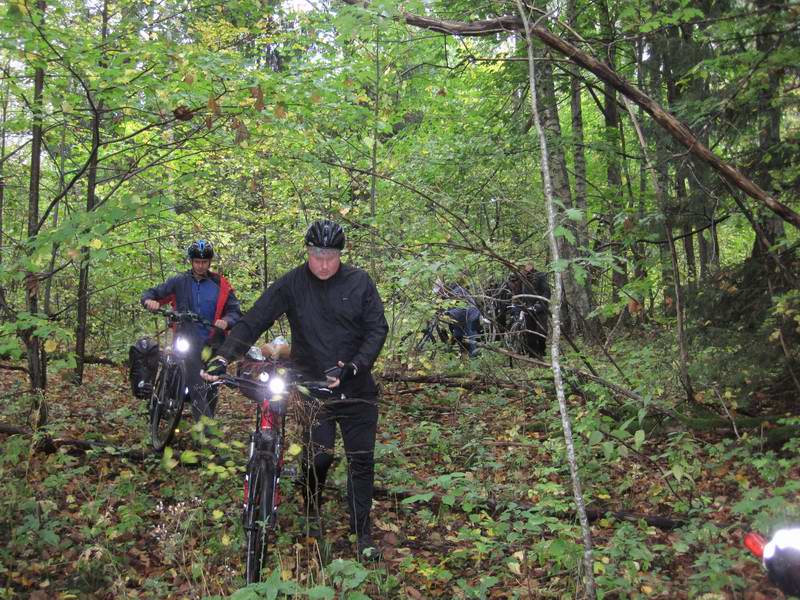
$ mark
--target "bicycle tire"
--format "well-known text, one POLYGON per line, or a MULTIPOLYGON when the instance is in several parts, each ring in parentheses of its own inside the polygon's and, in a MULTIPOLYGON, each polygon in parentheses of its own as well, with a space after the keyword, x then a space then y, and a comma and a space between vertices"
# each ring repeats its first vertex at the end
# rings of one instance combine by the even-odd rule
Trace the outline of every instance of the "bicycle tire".
POLYGON ((263 458, 254 462, 252 466, 248 467, 248 485, 247 504, 243 516, 243 522, 246 540, 245 569, 245 578, 247 584, 259 582, 262 570, 268 556, 269 538, 269 532, 273 524, 272 505, 274 490, 275 479, 273 470, 263 458))
POLYGON ((171 441, 180 421, 183 407, 186 383, 185 368, 183 364, 179 363, 170 364, 164 363, 159 371, 151 400, 150 427, 151 446, 158 452, 162 452, 171 441))

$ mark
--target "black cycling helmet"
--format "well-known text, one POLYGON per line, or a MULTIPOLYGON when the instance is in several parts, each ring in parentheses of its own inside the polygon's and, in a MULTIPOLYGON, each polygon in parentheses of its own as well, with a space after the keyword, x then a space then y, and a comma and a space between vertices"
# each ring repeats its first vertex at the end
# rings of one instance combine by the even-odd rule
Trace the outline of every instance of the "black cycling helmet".
POLYGON ((327 220, 319 220, 312 223, 307 230, 305 237, 305 245, 320 248, 328 248, 342 250, 345 244, 345 235, 341 226, 333 221, 327 220))
POLYGON ((212 259, 214 256, 214 252, 212 244, 205 240, 197 240, 190 245, 187 249, 187 255, 189 259, 212 259))

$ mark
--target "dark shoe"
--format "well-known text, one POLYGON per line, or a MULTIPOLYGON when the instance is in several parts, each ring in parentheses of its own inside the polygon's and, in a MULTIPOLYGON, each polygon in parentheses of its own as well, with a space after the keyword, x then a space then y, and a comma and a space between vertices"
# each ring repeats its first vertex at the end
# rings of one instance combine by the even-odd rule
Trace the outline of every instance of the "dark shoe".
POLYGON ((374 541, 371 535, 367 533, 360 536, 357 541, 357 556, 359 561, 364 562, 374 562, 381 559, 382 553, 380 549, 374 541))

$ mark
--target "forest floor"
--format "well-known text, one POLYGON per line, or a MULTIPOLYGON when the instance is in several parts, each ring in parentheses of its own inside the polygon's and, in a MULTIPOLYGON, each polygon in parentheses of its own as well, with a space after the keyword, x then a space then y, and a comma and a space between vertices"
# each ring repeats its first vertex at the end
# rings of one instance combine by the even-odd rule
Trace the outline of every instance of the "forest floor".
MULTIPOLYGON (((270 581, 243 589, 241 506, 246 445, 253 418, 252 406, 232 391, 223 391, 218 410, 219 438, 201 444, 187 417, 170 454, 124 457, 119 449, 145 448, 146 407, 130 395, 123 367, 90 367, 80 388, 55 375, 48 391, 49 423, 45 431, 54 439, 103 440, 89 452, 66 444, 48 454, 36 436, 0 434, 0 476, 4 482, 0 505, 0 598, 240 598, 417 598, 572 598, 578 583, 581 545, 559 416, 547 369, 505 366, 504 359, 489 355, 470 363, 451 355, 447 368, 456 375, 440 384, 385 380, 378 437, 374 531, 384 550, 383 560, 371 566, 357 563, 347 531, 344 460, 338 459, 329 478, 325 511, 329 547, 321 550, 300 535, 300 494, 290 477, 285 478, 280 528, 269 565, 270 581)), ((753 600, 781 597, 741 545, 742 534, 751 527, 768 528, 783 519, 797 521, 800 472, 796 440, 777 450, 766 450, 760 432, 718 427, 700 433, 662 419, 653 406, 624 407, 590 385, 568 397, 587 504, 594 509, 627 512, 593 519, 595 575, 602 598, 738 598, 753 600), (671 518, 683 526, 672 530, 648 524, 643 516, 671 518)), ((0 370, 0 423, 24 426, 30 405, 23 373, 0 370)), ((428 360, 412 365, 392 365, 391 371, 425 376, 428 360)))

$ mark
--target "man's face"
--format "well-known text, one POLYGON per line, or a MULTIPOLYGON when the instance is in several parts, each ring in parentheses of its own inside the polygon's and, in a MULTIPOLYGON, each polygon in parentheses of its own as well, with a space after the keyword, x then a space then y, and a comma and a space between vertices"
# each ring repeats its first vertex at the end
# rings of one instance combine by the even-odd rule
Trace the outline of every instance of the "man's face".
POLYGON ((340 258, 341 254, 340 250, 328 248, 319 248, 311 246, 307 247, 308 253, 308 263, 311 271, 319 280, 326 280, 335 275, 339 268, 341 263, 340 258))
POLYGON ((209 270, 211 261, 210 259, 191 259, 191 265, 192 271, 195 275, 200 276, 206 276, 209 270))

